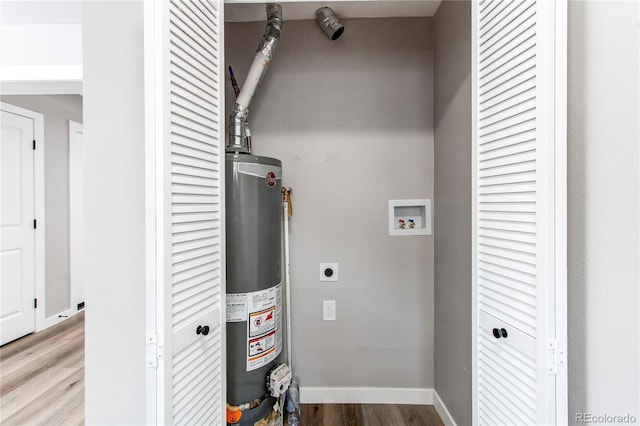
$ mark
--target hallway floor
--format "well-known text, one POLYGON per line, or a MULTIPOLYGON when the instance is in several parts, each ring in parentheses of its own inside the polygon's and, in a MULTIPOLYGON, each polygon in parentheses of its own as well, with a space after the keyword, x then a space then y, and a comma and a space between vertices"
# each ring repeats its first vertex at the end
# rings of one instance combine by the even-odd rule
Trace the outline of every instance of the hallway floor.
POLYGON ((84 311, 71 318, 39 333, 31 334, 0 347, 0 425, 84 425, 84 311))

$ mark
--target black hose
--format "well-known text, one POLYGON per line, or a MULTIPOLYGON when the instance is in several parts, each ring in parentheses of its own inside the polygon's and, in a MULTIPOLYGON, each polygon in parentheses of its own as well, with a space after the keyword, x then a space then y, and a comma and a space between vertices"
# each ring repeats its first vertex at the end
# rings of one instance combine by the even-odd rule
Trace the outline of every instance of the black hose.
POLYGON ((236 98, 236 100, 240 92, 240 89, 237 83, 233 70, 231 66, 228 66, 232 87, 233 87, 236 98))

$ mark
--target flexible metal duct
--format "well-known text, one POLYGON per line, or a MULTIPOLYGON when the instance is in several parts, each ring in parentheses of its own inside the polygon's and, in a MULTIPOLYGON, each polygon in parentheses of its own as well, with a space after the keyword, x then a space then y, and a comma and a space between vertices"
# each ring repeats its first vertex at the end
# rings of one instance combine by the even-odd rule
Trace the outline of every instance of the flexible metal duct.
POLYGON ((267 69, 279 40, 283 21, 282 16, 282 9, 279 4, 269 3, 266 5, 267 23, 264 34, 258 46, 255 57, 230 115, 229 126, 229 139, 226 147, 227 152, 247 153, 251 152, 247 139, 246 122, 249 111, 249 105, 261 80, 267 69))

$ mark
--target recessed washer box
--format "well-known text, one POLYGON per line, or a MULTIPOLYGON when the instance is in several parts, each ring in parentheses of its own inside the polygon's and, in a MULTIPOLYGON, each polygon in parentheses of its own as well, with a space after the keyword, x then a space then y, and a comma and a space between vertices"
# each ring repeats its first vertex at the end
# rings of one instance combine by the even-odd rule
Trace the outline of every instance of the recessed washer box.
POLYGON ((389 200, 389 235, 393 236, 412 235, 432 235, 431 222, 431 199, 405 199, 403 200, 389 200))

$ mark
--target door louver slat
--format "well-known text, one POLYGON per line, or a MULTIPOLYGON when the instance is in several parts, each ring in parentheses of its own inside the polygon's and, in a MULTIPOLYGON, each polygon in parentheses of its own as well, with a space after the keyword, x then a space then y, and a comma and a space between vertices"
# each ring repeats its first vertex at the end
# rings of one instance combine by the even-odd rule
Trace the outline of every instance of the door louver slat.
POLYGON ((518 1, 512 1, 508 3, 506 7, 501 8, 493 18, 482 25, 482 33, 480 37, 480 46, 484 45, 498 34, 504 34, 509 32, 505 30, 505 26, 513 23, 515 19, 522 17, 523 9, 531 5, 523 0, 518 1))
POLYGON ((172 423, 179 425, 202 425, 219 424, 222 418, 223 368, 221 361, 223 345, 220 314, 223 289, 222 227, 221 144, 222 125, 220 95, 220 57, 221 46, 218 31, 218 10, 206 0, 171 0, 169 6, 169 38, 168 42, 169 82, 168 111, 170 115, 169 129, 171 142, 169 155, 170 177, 171 280, 171 322, 173 330, 173 353, 171 361, 172 399, 172 423), (211 330, 207 336, 196 334, 197 325, 209 325, 211 330))
POLYGON ((533 0, 496 1, 477 6, 476 25, 477 32, 476 53, 476 165, 476 242, 475 247, 477 307, 480 316, 477 343, 477 370, 476 375, 477 417, 479 424, 539 424, 539 373, 540 363, 537 340, 539 336, 539 285, 540 179, 539 40, 539 3, 533 0), (494 328, 508 330, 508 338, 494 337, 494 328))
POLYGON ((535 348, 535 338, 509 325, 497 318, 503 318, 480 312, 480 323, 481 331, 478 342, 478 403, 479 411, 492 419, 492 424, 503 425, 512 424, 537 424, 538 420, 537 415, 538 405, 537 396, 537 362, 535 348), (509 327, 509 339, 513 339, 514 344, 506 345, 499 339, 495 339, 490 332, 492 327, 509 327))

